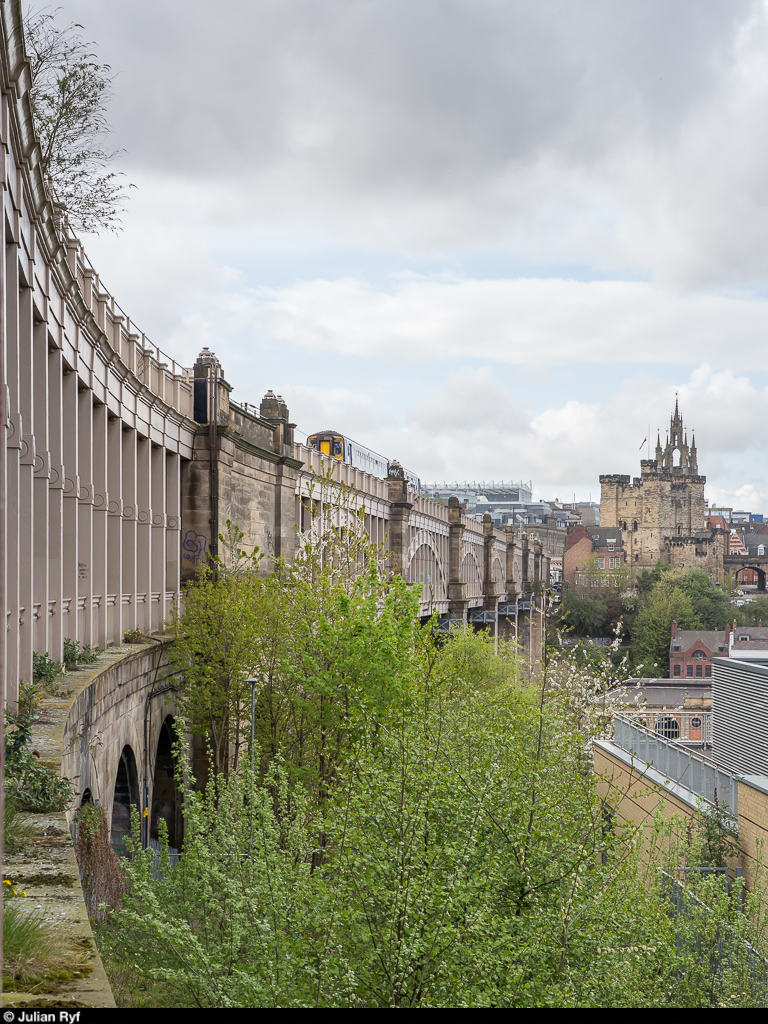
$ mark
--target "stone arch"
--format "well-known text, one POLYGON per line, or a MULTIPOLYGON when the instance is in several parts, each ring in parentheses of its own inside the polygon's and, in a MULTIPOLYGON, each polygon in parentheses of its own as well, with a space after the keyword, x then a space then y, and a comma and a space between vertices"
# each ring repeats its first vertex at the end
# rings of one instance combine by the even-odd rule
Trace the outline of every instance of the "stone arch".
POLYGON ((463 582, 469 586, 473 584, 480 587, 480 593, 482 590, 482 574, 477 560, 473 552, 469 551, 462 557, 461 568, 461 578, 463 582))
POLYGON ((491 575, 494 583, 500 584, 504 582, 504 568, 500 558, 497 557, 493 559, 491 575))
POLYGON ((736 567, 734 574, 734 579, 738 581, 739 574, 745 570, 750 569, 756 572, 758 577, 758 590, 764 592, 766 591, 766 573, 764 568, 756 564, 744 564, 736 567))
POLYGON ((422 585, 422 600, 443 600, 446 596, 446 587, 443 566, 434 545, 428 540, 423 540, 420 544, 416 545, 409 558, 407 570, 407 579, 410 584, 418 583, 422 585))
POLYGON ((131 818, 133 809, 140 810, 139 782, 136 761, 132 747, 126 744, 123 748, 119 759, 114 791, 110 832, 112 847, 118 855, 124 856, 128 853, 123 840, 131 835, 131 818))
POLYGON ((174 717, 168 714, 163 722, 158 738, 153 777, 152 799, 150 819, 150 838, 159 840, 159 821, 164 819, 167 829, 169 846, 176 850, 180 849, 182 837, 183 826, 176 774, 176 760, 174 749, 176 730, 174 717))

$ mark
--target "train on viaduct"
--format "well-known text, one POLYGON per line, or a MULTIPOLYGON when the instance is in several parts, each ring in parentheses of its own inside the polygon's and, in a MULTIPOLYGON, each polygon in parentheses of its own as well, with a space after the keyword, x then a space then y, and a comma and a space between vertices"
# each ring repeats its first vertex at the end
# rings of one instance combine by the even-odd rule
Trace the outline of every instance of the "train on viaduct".
POLYGON ((409 476, 394 462, 382 478, 296 442, 286 402, 268 390, 258 407, 236 403, 216 354, 204 350, 185 368, 146 338, 112 296, 48 192, 30 106, 30 66, 24 51, 19 2, 0 2, 0 128, 3 242, 0 263, 0 557, 0 607, 5 607, 6 627, 0 633, 0 662, 7 704, 16 703, 19 683, 31 680, 34 651, 61 660, 65 637, 110 654, 102 670, 72 679, 73 692, 58 712, 44 754, 74 781, 77 795, 69 817, 84 798, 102 804, 113 827, 113 843, 121 841, 131 805, 150 809, 149 832, 163 814, 173 835, 178 809, 168 808, 170 749, 177 685, 167 668, 163 627, 186 579, 217 552, 218 536, 227 519, 241 527, 249 547, 259 547, 269 560, 291 559, 303 533, 306 502, 324 500, 318 477, 330 470, 333 480, 354 489, 355 501, 365 506, 369 535, 389 549, 391 568, 422 588, 422 615, 436 615, 441 629, 467 619, 513 634, 519 620, 528 622, 536 580, 549 578, 548 562, 537 543, 464 516, 455 497, 445 506, 411 490, 409 476), (124 649, 124 634, 136 630, 156 638, 153 645, 124 649))

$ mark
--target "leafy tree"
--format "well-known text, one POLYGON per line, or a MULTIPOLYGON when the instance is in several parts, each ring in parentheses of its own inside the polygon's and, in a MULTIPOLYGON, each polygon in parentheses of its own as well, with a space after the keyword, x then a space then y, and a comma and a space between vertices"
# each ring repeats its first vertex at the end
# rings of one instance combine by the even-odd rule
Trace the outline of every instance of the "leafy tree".
POLYGON ((723 629, 729 620, 730 612, 730 601, 728 596, 709 576, 704 570, 691 567, 672 569, 661 578, 660 585, 667 589, 679 589, 690 598, 695 613, 701 623, 701 628, 710 630, 723 629))
POLYGON ((211 567, 202 567, 194 582, 184 593, 183 614, 178 612, 169 624, 174 641, 169 650, 170 661, 183 680, 178 700, 192 734, 204 737, 210 749, 213 771, 227 775, 238 766, 249 731, 251 689, 247 682, 258 661, 256 647, 259 615, 264 606, 263 588, 257 570, 261 555, 257 548, 249 557, 239 546, 243 534, 228 521, 228 534, 218 536, 226 556, 218 564, 218 578, 214 579, 211 567))
POLYGON ((768 626, 768 596, 764 595, 758 595, 752 600, 744 604, 743 607, 733 610, 729 616, 736 620, 739 625, 758 625, 759 623, 768 626))
MULTIPOLYGON (((321 502, 310 505, 310 523, 292 565, 279 564, 273 576, 262 584, 269 611, 259 617, 256 630, 260 685, 256 708, 255 730, 263 774, 279 758, 293 779, 300 782, 322 808, 340 766, 360 734, 361 724, 370 715, 383 726, 392 714, 393 702, 411 699, 414 673, 420 673, 431 657, 430 634, 418 625, 418 592, 398 576, 388 577, 384 550, 370 541, 365 530, 366 511, 349 489, 320 478, 321 502)), ((325 842, 319 833, 318 848, 325 842)))
POLYGON ((645 600, 635 620, 632 635, 632 652, 635 663, 645 676, 667 677, 669 669, 669 652, 671 637, 671 624, 674 619, 680 629, 698 629, 702 627, 690 597, 680 589, 657 588, 652 591, 645 600))
POLYGON ((659 559, 652 570, 643 569, 637 579, 637 586, 641 593, 647 593, 652 591, 661 578, 668 569, 668 565, 659 559))
MULTIPOLYGON (((360 732, 339 764, 324 807, 277 761, 261 780, 245 763, 239 772, 212 781, 205 794, 186 792, 187 834, 182 862, 172 871, 158 872, 151 857, 137 857, 129 871, 134 884, 124 912, 121 944, 131 958, 177 991, 181 1003, 209 1006, 398 1006, 619 1004, 631 1000, 650 959, 653 970, 673 949, 666 911, 638 874, 635 848, 621 832, 607 833, 584 752, 583 716, 574 714, 574 692, 525 685, 506 651, 498 666, 489 637, 462 631, 452 635, 407 687, 394 680, 386 722, 374 705, 361 707, 360 732), (652 946, 655 953, 618 972, 623 947, 652 946), (322 870, 317 863, 316 836, 323 832, 322 870)), ((652 997, 656 989, 646 979, 644 993, 652 997)))
POLYGON ((462 631, 451 635, 413 683, 419 698, 397 686, 386 725, 370 710, 363 713, 362 730, 339 767, 323 809, 278 760, 263 777, 246 763, 228 778, 214 776, 203 794, 184 782, 188 832, 178 867, 138 852, 128 869, 133 885, 118 918, 120 955, 162 982, 181 1006, 506 1006, 716 1006, 723 999, 751 1006, 755 995, 745 983, 746 938, 763 949, 754 915, 734 921, 735 902, 722 903, 715 887, 703 888, 712 902, 691 901, 688 917, 672 918, 668 893, 640 869, 641 834, 628 824, 612 823, 596 794, 590 762, 584 758, 584 739, 605 721, 594 682, 568 671, 530 686, 513 669, 496 666, 490 639, 462 631), (713 975, 711 957, 725 926, 734 928, 728 961, 713 975), (316 863, 317 815, 321 813, 325 846, 322 866, 316 863))
POLYGON ((119 152, 105 147, 109 128, 106 118, 106 107, 114 77, 109 65, 101 62, 91 50, 93 44, 84 42, 78 30, 83 27, 75 22, 61 28, 57 21, 58 9, 27 10, 24 22, 25 47, 29 58, 32 81, 30 97, 35 128, 41 146, 43 172, 55 200, 62 205, 75 231, 97 232, 101 229, 117 230, 127 196, 122 175, 106 169, 119 152))
POLYGON ((564 624, 572 629, 577 635, 586 636, 604 635, 609 626, 610 620, 607 601, 599 594, 592 595, 581 593, 573 588, 568 588, 562 593, 561 606, 564 624))
POLYGON ((652 571, 644 571, 638 581, 641 592, 640 607, 636 614, 626 617, 630 631, 633 658, 639 669, 646 675, 654 674, 664 676, 668 675, 669 649, 671 634, 671 622, 675 619, 681 629, 724 629, 731 615, 730 603, 727 595, 702 569, 677 567, 672 568, 660 561, 652 571))

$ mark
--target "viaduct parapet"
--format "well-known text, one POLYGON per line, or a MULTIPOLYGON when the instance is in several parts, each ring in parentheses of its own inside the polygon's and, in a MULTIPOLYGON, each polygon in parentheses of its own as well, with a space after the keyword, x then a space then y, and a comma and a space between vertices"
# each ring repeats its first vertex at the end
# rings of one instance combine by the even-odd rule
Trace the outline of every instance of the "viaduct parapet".
POLYGON ((310 527, 312 504, 324 501, 322 477, 333 487, 350 487, 371 539, 390 550, 390 568, 421 589, 421 616, 437 615, 441 629, 467 620, 522 638, 531 652, 540 581, 548 581, 550 567, 539 543, 464 516, 455 496, 446 506, 411 491, 402 469, 394 462, 388 479, 380 479, 296 443, 288 409, 282 397, 268 390, 257 407, 235 403, 219 359, 205 348, 189 368, 175 362, 138 330, 110 293, 48 196, 30 108, 30 80, 18 0, 0 0, 0 127, 3 245, 0 266, 0 601, 7 620, 0 634, 0 664, 10 705, 17 700, 19 683, 32 680, 34 651, 62 661, 65 637, 104 651, 94 678, 77 684, 70 708, 62 709, 61 750, 47 752, 75 782, 78 802, 90 798, 105 806, 118 847, 134 807, 146 812, 150 840, 161 816, 178 838, 177 802, 168 789, 176 687, 160 643, 134 653, 119 649, 127 632, 161 633, 174 604, 182 599, 182 583, 215 556, 228 519, 244 532, 244 546, 264 552, 266 570, 279 558, 291 559, 310 527))

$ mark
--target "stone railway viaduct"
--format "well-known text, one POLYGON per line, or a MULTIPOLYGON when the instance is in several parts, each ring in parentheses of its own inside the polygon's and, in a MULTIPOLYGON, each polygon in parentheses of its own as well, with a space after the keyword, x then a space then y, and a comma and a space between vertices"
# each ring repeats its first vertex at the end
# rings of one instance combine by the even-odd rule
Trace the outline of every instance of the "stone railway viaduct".
POLYGON ((0 0, 0 130, 3 246, 0 269, 0 606, 5 608, 6 628, 0 631, 0 663, 6 700, 13 707, 20 683, 32 679, 33 651, 61 660, 65 637, 108 651, 108 665, 94 675, 73 679, 74 695, 66 705, 58 752, 48 753, 76 783, 77 802, 90 798, 105 806, 116 845, 124 834, 131 805, 150 809, 149 831, 165 816, 174 839, 179 834, 170 778, 170 735, 177 682, 168 675, 163 643, 121 650, 126 630, 159 635, 185 580, 217 550, 217 538, 227 518, 243 529, 249 546, 259 546, 268 559, 291 558, 306 526, 307 501, 324 500, 316 475, 330 468, 334 480, 355 488, 355 502, 365 505, 369 535, 391 549, 392 568, 422 587, 422 615, 438 614, 442 628, 468 619, 512 636, 529 630, 536 581, 549 579, 549 565, 538 544, 464 517, 454 497, 446 507, 410 491, 396 464, 387 480, 372 477, 296 443, 285 402, 268 391, 257 413, 230 400, 230 388, 214 355, 204 350, 191 369, 176 364, 139 331, 106 288, 49 196, 30 110, 30 69, 23 47, 19 0, 0 0))

